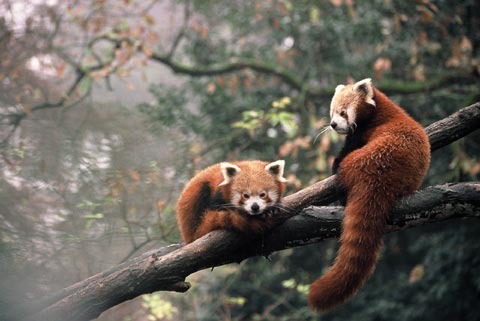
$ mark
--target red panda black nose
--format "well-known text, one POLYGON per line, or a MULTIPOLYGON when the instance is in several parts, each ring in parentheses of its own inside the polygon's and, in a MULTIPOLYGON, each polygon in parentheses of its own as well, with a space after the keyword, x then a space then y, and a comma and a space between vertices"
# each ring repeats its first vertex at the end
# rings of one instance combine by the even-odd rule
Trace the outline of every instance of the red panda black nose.
POLYGON ((333 121, 330 123, 330 125, 334 130, 337 126, 337 123, 333 121))
POLYGON ((257 203, 253 203, 251 206, 251 211, 254 213, 258 213, 258 212, 260 208, 258 204, 257 203))

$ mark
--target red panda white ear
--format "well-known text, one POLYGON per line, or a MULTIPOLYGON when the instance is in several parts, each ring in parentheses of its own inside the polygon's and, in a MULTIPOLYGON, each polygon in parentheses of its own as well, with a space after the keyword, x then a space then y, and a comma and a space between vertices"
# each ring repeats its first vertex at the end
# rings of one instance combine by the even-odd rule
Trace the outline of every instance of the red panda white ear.
POLYGON ((335 93, 336 93, 342 90, 345 86, 346 85, 339 84, 341 85, 337 85, 335 89, 335 93))
POLYGON ((223 186, 228 184, 232 181, 233 177, 237 175, 241 170, 239 167, 233 164, 225 162, 222 162, 220 165, 221 169, 224 179, 218 186, 223 186))
POLYGON ((265 166, 265 170, 270 174, 275 177, 278 181, 284 183, 288 180, 283 177, 284 171, 285 161, 283 160, 279 160, 274 162, 270 163, 265 166))
POLYGON ((374 98, 374 94, 372 82, 371 78, 366 78, 354 84, 353 88, 355 92, 360 93, 365 95, 365 102, 374 106, 376 106, 376 104, 373 98, 374 98))

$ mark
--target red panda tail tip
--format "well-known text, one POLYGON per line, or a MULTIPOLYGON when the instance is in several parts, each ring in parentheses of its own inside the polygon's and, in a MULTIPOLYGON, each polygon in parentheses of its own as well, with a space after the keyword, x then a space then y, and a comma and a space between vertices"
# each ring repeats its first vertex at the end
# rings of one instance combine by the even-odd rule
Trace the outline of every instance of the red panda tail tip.
POLYGON ((313 311, 318 312, 326 312, 340 305, 354 295, 364 282, 362 279, 358 284, 353 284, 349 277, 341 279, 343 277, 334 272, 328 273, 319 278, 312 283, 308 295, 308 302, 313 311))
POLYGON ((335 262, 326 273, 311 284, 308 296, 308 301, 311 308, 315 311, 320 311, 325 312, 342 304, 352 297, 364 284, 373 272, 377 262, 378 256, 382 241, 381 234, 377 237, 369 238, 369 245, 362 253, 361 242, 352 244, 352 239, 348 242, 342 244, 335 262))
POLYGON ((307 300, 310 307, 314 312, 326 312, 334 307, 335 305, 331 303, 331 301, 329 293, 317 283, 318 280, 312 284, 309 291, 307 300))

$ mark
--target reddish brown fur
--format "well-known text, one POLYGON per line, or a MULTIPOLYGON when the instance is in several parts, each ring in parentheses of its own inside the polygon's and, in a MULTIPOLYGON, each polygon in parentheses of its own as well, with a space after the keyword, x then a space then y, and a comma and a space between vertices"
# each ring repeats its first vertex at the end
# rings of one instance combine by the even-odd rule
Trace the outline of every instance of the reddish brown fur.
MULTIPOLYGON (((341 244, 335 262, 326 273, 311 285, 308 297, 309 303, 313 309, 325 311, 341 304, 357 292, 374 270, 382 243, 387 218, 397 199, 414 192, 420 185, 428 169, 430 160, 430 147, 428 139, 422 127, 403 110, 378 90, 374 88, 375 107, 362 101, 357 107, 356 111, 358 128, 353 135, 357 135, 357 142, 360 146, 349 153, 341 160, 338 170, 338 178, 347 193, 347 200, 342 234, 340 240, 341 244)), ((341 96, 339 104, 349 104, 352 100, 352 85, 349 85, 341 96)))
POLYGON ((187 184, 177 203, 177 219, 184 242, 189 243, 213 230, 220 229, 230 229, 253 234, 260 234, 273 226, 273 221, 267 217, 250 216, 228 205, 231 196, 232 186, 238 189, 255 190, 256 188, 275 189, 279 194, 279 201, 284 191, 285 184, 277 180, 264 169, 268 162, 256 161, 242 161, 230 163, 241 168, 241 172, 233 178, 233 182, 223 186, 218 186, 224 179, 219 164, 212 165, 199 173, 187 184), (204 186, 208 186, 207 193, 204 186))

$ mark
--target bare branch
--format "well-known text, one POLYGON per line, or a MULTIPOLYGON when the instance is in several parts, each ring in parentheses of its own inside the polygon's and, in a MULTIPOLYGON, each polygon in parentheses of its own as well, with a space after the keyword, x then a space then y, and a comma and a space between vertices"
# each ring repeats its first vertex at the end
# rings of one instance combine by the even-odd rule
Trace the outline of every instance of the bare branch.
POLYGON ((449 144, 459 139, 480 128, 480 101, 470 106, 463 108, 457 112, 439 121, 432 124, 425 129, 430 138, 431 150, 433 151, 449 144))
POLYGON ((295 89, 299 90, 303 88, 303 80, 298 77, 292 72, 289 71, 283 67, 273 63, 267 63, 252 59, 232 58, 228 63, 221 63, 205 66, 193 66, 176 62, 173 61, 170 56, 154 53, 151 58, 153 60, 161 63, 171 68, 174 73, 183 74, 196 77, 205 76, 212 76, 225 74, 245 69, 250 69, 259 72, 276 76, 278 77, 295 89))
POLYGON ((171 58, 176 50, 179 44, 184 36, 190 20, 191 12, 191 3, 190 1, 186 1, 184 5, 184 16, 183 25, 180 31, 175 38, 169 51, 167 55, 168 58, 171 58))
MULTIPOLYGON (((174 61, 170 54, 164 55, 155 52, 150 58, 171 68, 173 72, 180 74, 184 74, 195 77, 206 76, 212 76, 231 73, 245 69, 249 69, 261 73, 276 76, 294 89, 304 93, 306 96, 327 98, 331 97, 335 87, 320 87, 310 85, 308 81, 297 76, 294 71, 291 71, 273 62, 266 62, 253 59, 231 58, 227 63, 218 63, 205 66, 196 66, 179 63, 174 61)), ((467 72, 460 74, 451 74, 428 81, 416 82, 408 81, 410 82, 388 81, 380 82, 377 86, 379 89, 389 95, 396 94, 410 94, 436 90, 448 87, 455 84, 471 84, 478 83, 479 79, 472 73, 467 72)))

